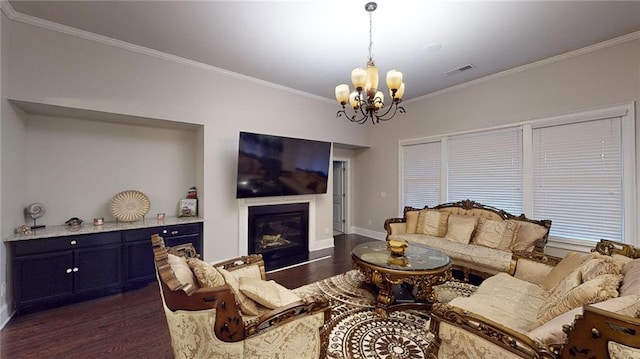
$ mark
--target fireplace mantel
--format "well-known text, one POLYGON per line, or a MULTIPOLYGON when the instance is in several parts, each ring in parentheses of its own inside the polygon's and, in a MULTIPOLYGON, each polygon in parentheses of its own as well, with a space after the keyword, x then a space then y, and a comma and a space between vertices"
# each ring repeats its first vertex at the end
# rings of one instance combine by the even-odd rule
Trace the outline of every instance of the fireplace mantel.
POLYGON ((249 207, 257 206, 302 203, 309 203, 309 223, 308 227, 309 251, 313 249, 313 244, 316 240, 316 202, 314 196, 288 196, 286 197, 274 197, 258 198, 242 199, 238 200, 239 209, 238 232, 238 251, 239 255, 248 255, 248 245, 249 207))

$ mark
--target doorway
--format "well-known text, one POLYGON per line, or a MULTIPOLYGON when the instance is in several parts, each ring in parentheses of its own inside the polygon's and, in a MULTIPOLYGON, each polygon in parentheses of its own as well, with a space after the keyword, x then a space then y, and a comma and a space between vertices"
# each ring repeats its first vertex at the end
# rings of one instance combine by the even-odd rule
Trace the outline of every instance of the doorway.
POLYGON ((342 160, 333 160, 333 227, 334 235, 345 234, 347 231, 347 162, 342 160))

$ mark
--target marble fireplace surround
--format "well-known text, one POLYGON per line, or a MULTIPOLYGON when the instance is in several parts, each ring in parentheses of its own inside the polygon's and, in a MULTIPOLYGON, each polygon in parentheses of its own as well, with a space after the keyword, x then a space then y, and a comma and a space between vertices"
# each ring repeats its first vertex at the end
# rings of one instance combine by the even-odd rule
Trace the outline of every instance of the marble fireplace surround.
POLYGON ((301 196, 297 197, 273 197, 244 199, 238 200, 239 205, 238 236, 238 252, 240 256, 248 254, 249 218, 249 207, 256 206, 275 205, 301 203, 308 203, 309 207, 308 240, 308 251, 310 252, 315 249, 314 244, 316 240, 316 200, 311 196, 301 196))

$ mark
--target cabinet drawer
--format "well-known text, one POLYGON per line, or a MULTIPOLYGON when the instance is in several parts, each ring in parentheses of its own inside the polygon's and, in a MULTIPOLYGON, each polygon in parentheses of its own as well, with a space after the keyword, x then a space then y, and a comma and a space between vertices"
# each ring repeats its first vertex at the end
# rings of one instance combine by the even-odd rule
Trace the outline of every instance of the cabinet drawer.
POLYGON ((141 229, 131 230, 124 232, 124 241, 127 242, 143 240, 150 240, 152 234, 158 234, 165 238, 194 234, 199 234, 201 230, 201 223, 192 223, 188 224, 154 227, 141 229))
POLYGON ((117 243, 121 243, 121 232, 120 231, 109 232, 93 234, 67 236, 50 238, 27 240, 14 242, 14 248, 16 256, 62 250, 73 250, 71 249, 106 244, 117 243))

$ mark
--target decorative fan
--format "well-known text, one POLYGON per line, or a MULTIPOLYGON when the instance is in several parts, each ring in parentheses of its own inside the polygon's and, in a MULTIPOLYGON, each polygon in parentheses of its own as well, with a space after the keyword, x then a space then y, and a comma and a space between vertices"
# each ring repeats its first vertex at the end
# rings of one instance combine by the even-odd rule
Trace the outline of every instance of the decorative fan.
POLYGON ((33 219, 33 226, 30 228, 33 229, 42 228, 46 226, 44 225, 37 225, 36 220, 44 215, 46 210, 45 209, 44 205, 39 203, 32 203, 25 208, 25 212, 33 219))
POLYGON ((111 200, 109 205, 109 209, 116 219, 127 222, 137 221, 145 216, 149 212, 150 206, 150 202, 147 196, 142 192, 135 190, 126 190, 115 195, 111 200))

